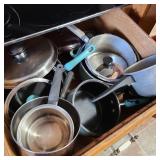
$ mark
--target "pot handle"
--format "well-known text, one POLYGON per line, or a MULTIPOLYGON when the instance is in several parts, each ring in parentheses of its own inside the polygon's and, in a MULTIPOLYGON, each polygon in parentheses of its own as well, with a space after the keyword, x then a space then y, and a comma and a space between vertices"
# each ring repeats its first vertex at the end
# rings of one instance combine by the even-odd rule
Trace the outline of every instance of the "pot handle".
POLYGON ((93 45, 88 45, 88 47, 81 53, 72 60, 65 64, 64 67, 65 70, 70 71, 78 64, 84 59, 96 50, 96 47, 93 45))
MULTIPOLYGON (((39 95, 41 95, 45 88, 45 84, 43 83, 42 82, 41 85, 37 84, 34 88, 32 92, 34 94, 31 94, 31 95, 27 97, 26 102, 28 102, 34 99, 39 97, 39 95), (38 93, 38 94, 37 95, 37 93, 38 93)), ((22 105, 22 104, 21 103, 21 105, 22 105)))
POLYGON ((59 64, 58 64, 53 78, 50 91, 49 94, 48 100, 48 104, 50 104, 57 105, 58 103, 59 96, 61 84, 63 71, 64 71, 63 65, 59 64))
POLYGON ((67 76, 64 82, 63 88, 62 88, 60 97, 63 98, 65 98, 67 91, 70 85, 73 78, 74 74, 71 70, 70 72, 68 72, 67 76))
POLYGON ((88 43, 89 39, 85 34, 84 32, 74 25, 70 25, 66 27, 68 28, 68 29, 77 36, 83 41, 86 43, 88 43))
POLYGON ((128 86, 132 85, 133 82, 135 82, 133 78, 131 77, 133 76, 124 76, 119 82, 112 86, 102 93, 96 97, 92 99, 92 102, 95 102, 107 96, 111 93, 122 87, 126 86, 127 84, 128 86))
POLYGON ((125 100, 122 104, 121 102, 120 105, 125 107, 126 108, 130 108, 135 107, 139 105, 141 105, 148 102, 150 100, 147 98, 137 98, 135 99, 129 99, 125 100))

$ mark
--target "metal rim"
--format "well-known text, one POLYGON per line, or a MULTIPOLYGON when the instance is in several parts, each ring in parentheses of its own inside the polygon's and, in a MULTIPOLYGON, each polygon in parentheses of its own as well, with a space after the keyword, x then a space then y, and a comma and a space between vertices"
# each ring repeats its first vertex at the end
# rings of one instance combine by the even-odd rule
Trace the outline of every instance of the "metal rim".
POLYGON ((11 91, 7 97, 5 101, 5 108, 4 109, 7 117, 8 116, 9 118, 9 106, 12 99, 16 94, 18 90, 29 85, 37 82, 48 83, 49 85, 49 80, 42 78, 32 78, 34 79, 30 79, 25 81, 21 83, 11 90, 11 91))
MULTIPOLYGON (((20 123, 22 122, 24 123, 31 115, 33 113, 39 110, 40 109, 52 109, 57 111, 64 116, 67 120, 69 125, 70 131, 71 134, 70 134, 68 142, 70 142, 72 139, 74 135, 74 124, 72 119, 68 112, 66 111, 62 108, 58 106, 52 105, 54 106, 46 106, 46 104, 41 104, 43 105, 40 105, 28 111, 27 114, 24 115, 21 120, 20 123)), ((45 154, 49 152, 36 152, 29 149, 24 147, 22 143, 20 143, 19 146, 24 149, 25 148, 25 149, 30 151, 34 153, 45 153, 45 154)), ((54 152, 56 152, 59 150, 54 150, 54 152)), ((20 128, 18 126, 17 131, 18 133, 18 128, 20 128)), ((10 125, 13 126, 13 125, 14 124, 10 125)), ((21 124, 17 125, 19 126, 21 124)), ((12 121, 11 123, 13 123, 12 121)), ((50 152, 52 152, 51 150, 50 152)), ((16 117, 16 114, 15 115, 16 117)))

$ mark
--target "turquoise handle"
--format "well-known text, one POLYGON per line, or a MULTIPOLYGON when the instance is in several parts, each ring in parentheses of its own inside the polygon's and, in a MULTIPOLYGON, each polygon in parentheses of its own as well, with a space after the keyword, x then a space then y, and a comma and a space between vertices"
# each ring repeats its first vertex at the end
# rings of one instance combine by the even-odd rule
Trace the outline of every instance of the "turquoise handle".
POLYGON ((149 101, 150 100, 145 98, 142 98, 138 99, 131 99, 125 100, 124 104, 126 108, 127 107, 128 108, 137 106, 145 103, 149 101))
POLYGON ((28 102, 36 98, 38 98, 38 96, 36 95, 29 95, 31 96, 27 97, 26 102, 28 102))
POLYGON ((64 67, 65 70, 70 71, 78 64, 84 59, 92 53, 95 52, 96 48, 94 45, 89 45, 86 49, 72 60, 65 64, 64 67))

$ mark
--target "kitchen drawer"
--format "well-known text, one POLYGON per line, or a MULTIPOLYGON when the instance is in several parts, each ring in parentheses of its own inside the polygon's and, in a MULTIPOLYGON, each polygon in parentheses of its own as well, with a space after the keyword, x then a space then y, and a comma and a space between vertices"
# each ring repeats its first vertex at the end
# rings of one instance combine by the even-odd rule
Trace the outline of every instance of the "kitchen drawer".
MULTIPOLYGON (((106 32, 115 34, 120 36, 126 39, 132 45, 142 58, 156 53, 156 45, 155 41, 148 36, 126 13, 120 9, 114 9, 110 11, 99 17, 77 24, 81 29, 86 30, 95 30, 99 33, 104 33, 106 32)), ((130 114, 126 112, 126 116, 113 128, 102 135, 96 138, 90 137, 78 137, 72 155, 82 155, 89 156, 97 154, 106 148, 109 147, 131 131, 143 124, 147 122, 152 116, 156 114, 156 101, 154 98, 150 103, 141 108, 133 110, 130 114)), ((10 137, 7 119, 5 119, 5 155, 13 156, 14 155, 18 155, 15 148, 16 148, 12 143, 10 137)), ((45 35, 50 37, 51 33, 45 35)))

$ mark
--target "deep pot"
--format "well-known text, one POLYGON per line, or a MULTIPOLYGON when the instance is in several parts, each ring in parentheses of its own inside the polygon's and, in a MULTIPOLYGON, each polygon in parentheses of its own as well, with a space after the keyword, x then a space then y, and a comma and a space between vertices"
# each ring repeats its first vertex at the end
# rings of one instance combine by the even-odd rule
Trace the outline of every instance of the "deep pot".
POLYGON ((117 97, 114 93, 110 95, 110 96, 99 101, 95 103, 91 103, 91 99, 107 89, 108 85, 104 83, 99 80, 97 80, 91 79, 93 80, 88 80, 84 81, 77 86, 73 91, 71 91, 67 97, 68 100, 73 103, 74 107, 75 106, 79 113, 81 121, 81 125, 80 134, 86 136, 95 136, 99 135, 112 128, 118 121, 120 117, 120 107, 119 102, 117 97))

